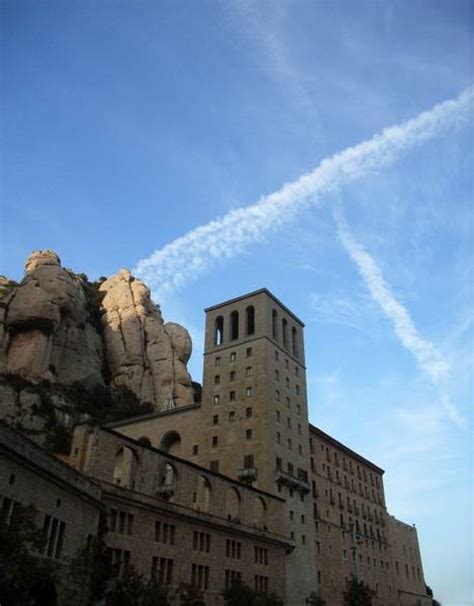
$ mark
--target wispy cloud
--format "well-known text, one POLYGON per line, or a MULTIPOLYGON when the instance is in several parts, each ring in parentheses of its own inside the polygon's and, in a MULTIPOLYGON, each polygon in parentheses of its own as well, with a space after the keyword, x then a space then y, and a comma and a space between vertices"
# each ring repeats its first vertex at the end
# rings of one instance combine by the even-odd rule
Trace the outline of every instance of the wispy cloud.
POLYGON ((334 216, 336 221, 339 239, 358 269, 367 287, 372 298, 379 306, 387 318, 391 320, 394 326, 395 333, 403 347, 411 353, 417 362, 418 366, 430 377, 434 384, 441 388, 440 395, 442 408, 450 419, 458 426, 464 426, 465 420, 450 399, 447 389, 447 382, 450 370, 448 362, 435 345, 420 334, 407 308, 396 298, 386 281, 379 266, 373 256, 369 254, 361 243, 356 240, 350 230, 340 204, 334 208, 334 216))
POLYGON ((222 217, 191 231, 138 262, 134 272, 146 281, 160 294, 177 290, 213 267, 245 251, 250 244, 263 239, 268 234, 281 228, 305 209, 318 203, 322 195, 336 192, 349 183, 391 163, 408 150, 450 130, 458 129, 470 121, 472 115, 474 96, 474 87, 470 86, 457 97, 444 102, 408 121, 385 129, 370 139, 325 159, 313 170, 250 206, 234 210, 222 217))

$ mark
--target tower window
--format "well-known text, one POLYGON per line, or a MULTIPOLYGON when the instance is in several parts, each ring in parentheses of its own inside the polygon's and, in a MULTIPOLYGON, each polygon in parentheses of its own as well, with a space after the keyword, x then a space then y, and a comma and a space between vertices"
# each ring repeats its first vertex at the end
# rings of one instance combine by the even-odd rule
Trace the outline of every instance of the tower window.
POLYGON ((214 395, 214 403, 215 405, 219 404, 219 399, 220 401, 219 395, 214 395))
POLYGON ((251 357, 252 355, 252 347, 248 347, 246 350, 246 357, 251 357))
POLYGON ((252 387, 247 387, 246 390, 246 397, 251 397, 252 395, 252 387))
POLYGON ((253 306, 249 306, 246 310, 246 331, 247 335, 253 335, 255 332, 255 310, 253 306))
POLYGON ((218 436, 213 436, 212 439, 212 446, 215 447, 218 445, 218 436))
POLYGON ((220 375, 215 375, 214 378, 214 384, 216 385, 220 384, 220 375))
POLYGON ((222 316, 218 316, 215 321, 215 328, 214 341, 215 345, 222 345, 224 341, 224 319, 222 316))
POLYGON ((235 420, 235 411, 230 411, 229 414, 229 421, 232 422, 235 420))
POLYGON ((230 381, 234 381, 236 378, 236 371, 231 371, 230 374, 230 381))
POLYGON ((216 356, 215 359, 215 367, 220 366, 221 359, 220 356, 216 356))
POLYGON ((253 416, 253 412, 252 407, 247 407, 246 410, 246 418, 251 418, 253 416))
POLYGON ((252 374, 252 368, 253 367, 249 366, 247 367, 246 368, 246 376, 251 376, 252 374))
POLYGON ((278 339, 278 316, 277 311, 273 308, 272 315, 272 335, 274 339, 278 339))
POLYGON ((297 331, 295 327, 292 327, 292 352, 295 357, 298 357, 298 336, 297 331))
POLYGON ((286 348, 288 348, 288 323, 286 319, 284 318, 282 321, 282 328, 283 342, 283 346, 286 348))
POLYGON ((216 425, 217 425, 219 421, 219 417, 218 415, 214 415, 213 418, 213 424, 216 425))
POLYGON ((253 434, 252 429, 248 429, 247 431, 246 429, 246 439, 248 440, 252 439, 253 434))
POLYGON ((234 391, 230 391, 229 394, 229 399, 230 401, 234 401, 236 398, 236 392, 234 391))
POLYGON ((233 311, 230 315, 230 337, 233 341, 234 340, 239 338, 239 315, 237 311, 233 311))
POLYGON ((236 360, 236 352, 231 352, 230 355, 230 362, 235 362, 236 360))

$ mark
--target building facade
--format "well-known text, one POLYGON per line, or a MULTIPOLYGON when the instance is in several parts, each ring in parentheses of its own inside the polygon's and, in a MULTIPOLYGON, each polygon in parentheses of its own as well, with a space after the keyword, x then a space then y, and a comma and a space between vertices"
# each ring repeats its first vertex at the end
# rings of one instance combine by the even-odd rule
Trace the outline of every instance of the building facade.
POLYGON ((341 604, 346 581, 353 575, 369 584, 377 593, 376 603, 385 606, 405 604, 424 606, 430 603, 426 592, 415 528, 395 521, 387 512, 383 484, 383 470, 309 423, 304 350, 304 323, 265 288, 206 309, 206 319, 202 403, 113 424, 114 429, 136 439, 145 436, 155 445, 231 477, 284 498, 284 531, 295 547, 286 560, 287 598, 289 605, 303 604, 313 590, 323 597, 329 606, 341 604), (395 545, 406 542, 415 563, 406 561, 405 552, 399 553, 395 545), (394 538, 401 528, 411 529, 403 540, 394 538))
MULTIPOLYGON (((288 606, 303 606, 313 591, 326 600, 327 606, 340 606, 347 580, 352 576, 362 579, 377 592, 377 606, 426 606, 431 603, 426 592, 416 530, 387 514, 383 483, 383 470, 308 422, 303 322, 265 288, 206 309, 202 402, 168 408, 164 411, 95 428, 84 424, 76 427, 68 467, 61 463, 73 476, 62 483, 81 500, 71 486, 87 486, 94 504, 85 526, 74 530, 80 543, 97 528, 99 509, 107 515, 106 543, 116 576, 121 576, 130 565, 146 577, 155 577, 175 588, 185 582, 203 589, 207 605, 223 605, 222 590, 237 578, 256 588, 279 594, 288 606)), ((7 472, 0 488, 3 498, 31 501, 35 495, 8 489, 7 472)), ((52 516, 57 488, 48 491, 53 501, 44 506, 52 516)), ((54 457, 42 451, 45 465, 54 457)), ((23 463, 35 457, 32 452, 23 456, 23 463)), ((38 468, 30 473, 44 477, 38 468)), ((40 481, 37 490, 45 490, 40 481)))

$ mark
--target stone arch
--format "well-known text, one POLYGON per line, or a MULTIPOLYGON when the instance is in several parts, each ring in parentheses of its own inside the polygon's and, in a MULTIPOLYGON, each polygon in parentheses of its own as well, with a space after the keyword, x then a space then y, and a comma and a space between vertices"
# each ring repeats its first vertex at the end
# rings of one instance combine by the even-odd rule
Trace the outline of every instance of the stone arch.
POLYGON ((287 350, 288 348, 288 323, 286 318, 282 318, 282 333, 283 345, 287 350))
POLYGON ((298 335, 296 327, 292 327, 292 354, 296 357, 298 357, 298 335))
POLYGON ((160 442, 160 449, 168 453, 179 457, 181 454, 181 438, 178 432, 173 430, 164 434, 160 442))
POLYGON ((211 484, 209 480, 204 476, 199 476, 197 485, 195 506, 197 510, 204 512, 208 512, 210 507, 211 489, 211 484))
POLYGON ((235 310, 231 312, 230 317, 230 338, 231 340, 235 340, 239 338, 239 315, 238 311, 235 310))
POLYGON ((115 458, 115 462, 113 474, 113 483, 132 490, 135 486, 136 475, 138 467, 138 457, 133 449, 127 446, 123 446, 118 451, 115 458))
POLYGON ((223 316, 218 316, 215 321, 214 344, 217 345, 222 345, 224 341, 224 320, 223 316))
POLYGON ((278 339, 278 313, 276 309, 272 309, 272 336, 274 339, 278 339))
POLYGON ((227 488, 226 496, 225 501, 225 509, 226 517, 231 520, 236 521, 240 521, 241 499, 239 491, 235 488, 231 486, 227 488))
POLYGON ((267 506, 265 501, 262 497, 258 496, 254 499, 253 506, 253 521, 256 526, 262 528, 266 525, 267 511, 267 506))
POLYGON ((253 305, 251 305, 246 308, 246 334, 249 335, 253 335, 255 332, 255 309, 253 305))
POLYGON ((177 472, 174 466, 167 460, 163 465, 161 474, 160 475, 158 490, 158 495, 167 500, 172 500, 175 494, 177 485, 177 481, 178 477, 177 472))

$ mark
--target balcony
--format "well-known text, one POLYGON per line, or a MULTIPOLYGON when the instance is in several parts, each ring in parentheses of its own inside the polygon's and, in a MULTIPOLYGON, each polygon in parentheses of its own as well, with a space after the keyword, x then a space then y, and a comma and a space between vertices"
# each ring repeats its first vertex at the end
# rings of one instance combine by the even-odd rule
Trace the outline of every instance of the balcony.
POLYGON ((285 472, 281 470, 277 470, 276 477, 276 481, 281 484, 285 485, 292 489, 296 490, 303 494, 306 494, 310 492, 310 486, 308 482, 302 479, 300 479, 289 473, 285 472))
POLYGON ((253 467, 249 467, 251 468, 245 468, 238 470, 237 476, 240 481, 250 483, 256 481, 258 476, 258 472, 257 468, 253 467))
POLYGON ((174 482, 172 483, 165 483, 158 487, 157 492, 157 496, 167 499, 171 498, 175 493, 175 486, 174 482))

